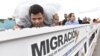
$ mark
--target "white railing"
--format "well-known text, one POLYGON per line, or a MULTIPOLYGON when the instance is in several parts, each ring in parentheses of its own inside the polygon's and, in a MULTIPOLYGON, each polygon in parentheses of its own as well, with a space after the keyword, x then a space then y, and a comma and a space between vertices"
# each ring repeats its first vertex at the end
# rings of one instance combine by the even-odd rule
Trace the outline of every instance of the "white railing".
POLYGON ((99 34, 99 27, 100 25, 98 24, 96 25, 78 25, 60 26, 50 27, 34 28, 28 28, 16 31, 11 30, 3 31, 0 32, 0 56, 83 56, 81 55, 86 56, 92 56, 92 54, 94 50, 99 34))

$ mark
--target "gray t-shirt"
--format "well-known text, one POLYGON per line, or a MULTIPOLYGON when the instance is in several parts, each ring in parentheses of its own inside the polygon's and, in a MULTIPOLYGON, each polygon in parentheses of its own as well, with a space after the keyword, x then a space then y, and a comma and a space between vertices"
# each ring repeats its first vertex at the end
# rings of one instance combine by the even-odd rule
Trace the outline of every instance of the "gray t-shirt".
MULTIPOLYGON (((16 23, 17 24, 26 28, 26 27, 30 27, 31 25, 31 23, 29 17, 29 9, 31 5, 30 6, 28 5, 22 5, 18 7, 17 7, 15 11, 13 16, 15 17, 16 23)), ((44 6, 42 6, 44 10, 44 14, 45 16, 44 21, 44 25, 49 26, 52 24, 52 19, 51 21, 52 18, 52 16, 55 12, 52 7, 51 9, 48 5, 48 7, 44 6)))

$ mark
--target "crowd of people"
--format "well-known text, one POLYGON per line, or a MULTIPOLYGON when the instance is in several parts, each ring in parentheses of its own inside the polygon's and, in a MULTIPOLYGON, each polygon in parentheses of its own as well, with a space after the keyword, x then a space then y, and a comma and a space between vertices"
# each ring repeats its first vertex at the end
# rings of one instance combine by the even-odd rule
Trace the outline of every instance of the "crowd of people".
MULTIPOLYGON (((14 17, 14 18, 16 22, 16 18, 18 20, 19 19, 18 23, 17 21, 13 28, 14 29, 19 29, 26 28, 37 27, 52 26, 67 25, 71 25, 86 24, 90 24, 91 19, 87 17, 84 17, 82 21, 79 16, 78 19, 75 17, 75 13, 68 13, 70 14, 65 13, 64 16, 64 20, 60 21, 59 20, 59 14, 58 16, 57 12, 51 14, 45 11, 45 7, 44 9, 41 5, 37 4, 36 4, 29 6, 29 7, 18 10, 17 11, 17 12, 14 17), (21 15, 16 15, 19 13, 21 15)), ((93 19, 92 23, 93 21, 93 24, 99 23, 100 21, 99 19, 93 19)))

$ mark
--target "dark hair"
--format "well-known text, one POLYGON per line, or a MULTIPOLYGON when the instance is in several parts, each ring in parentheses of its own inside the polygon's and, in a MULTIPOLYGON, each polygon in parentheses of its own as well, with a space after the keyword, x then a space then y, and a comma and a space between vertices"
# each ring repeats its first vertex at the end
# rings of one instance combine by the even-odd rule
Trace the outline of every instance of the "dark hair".
POLYGON ((93 22, 96 22, 98 20, 94 19, 93 18, 93 22))
POLYGON ((68 14, 64 14, 64 16, 66 15, 68 14))
POLYGON ((68 15, 69 19, 72 15, 73 14, 75 13, 71 13, 68 15))
POLYGON ((64 14, 64 16, 66 19, 68 15, 66 14, 64 14))
POLYGON ((29 10, 29 15, 33 14, 37 14, 40 13, 44 14, 44 10, 43 9, 40 5, 36 4, 35 4, 31 6, 29 10))

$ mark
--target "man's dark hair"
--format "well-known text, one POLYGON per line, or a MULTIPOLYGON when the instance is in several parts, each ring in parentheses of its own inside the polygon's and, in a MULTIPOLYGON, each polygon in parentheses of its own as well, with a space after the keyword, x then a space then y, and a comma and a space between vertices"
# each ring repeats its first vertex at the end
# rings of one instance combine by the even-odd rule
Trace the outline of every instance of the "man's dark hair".
POLYGON ((93 18, 93 22, 96 22, 98 20, 94 19, 93 18))
POLYGON ((69 18, 73 16, 71 15, 75 13, 71 13, 69 15, 68 14, 69 18))
POLYGON ((40 5, 36 4, 35 4, 31 6, 29 10, 29 15, 33 14, 37 14, 40 13, 44 14, 44 10, 43 9, 40 5))

